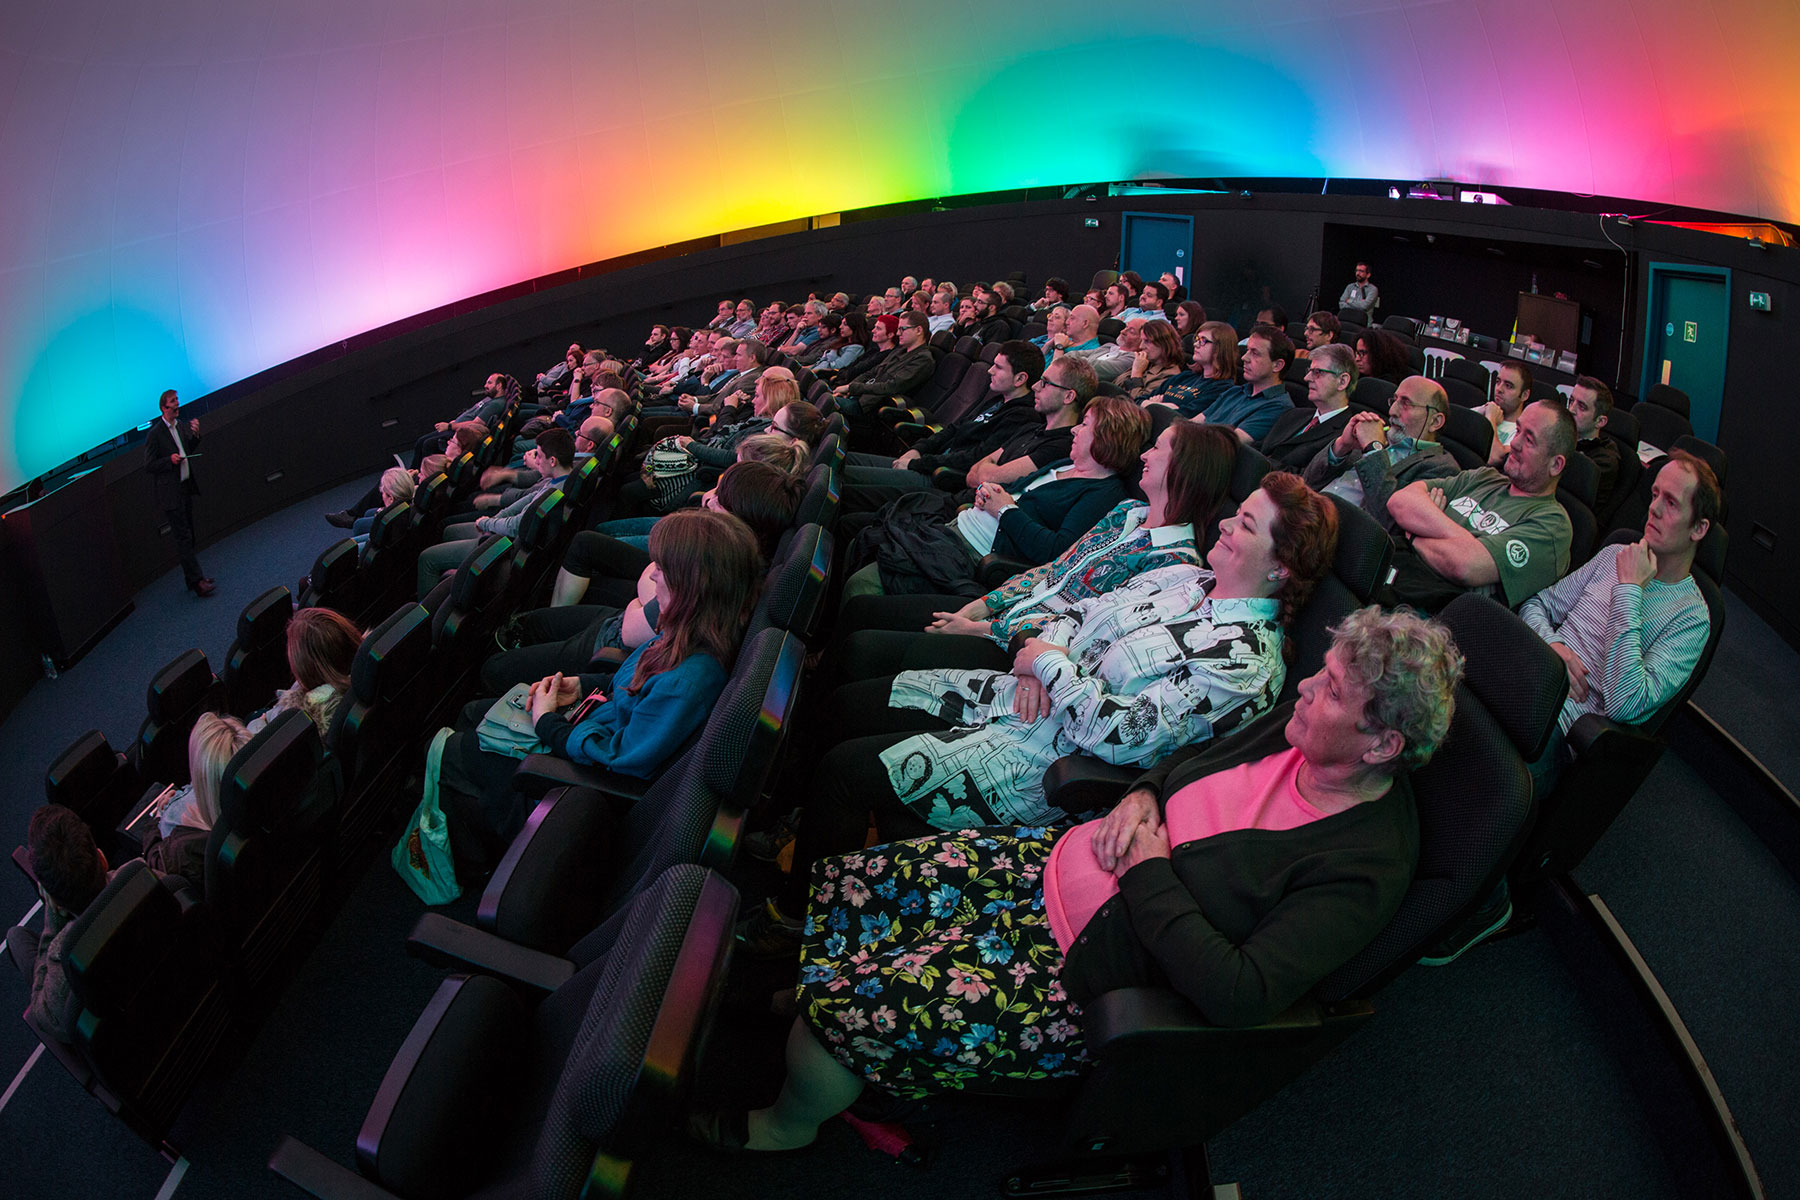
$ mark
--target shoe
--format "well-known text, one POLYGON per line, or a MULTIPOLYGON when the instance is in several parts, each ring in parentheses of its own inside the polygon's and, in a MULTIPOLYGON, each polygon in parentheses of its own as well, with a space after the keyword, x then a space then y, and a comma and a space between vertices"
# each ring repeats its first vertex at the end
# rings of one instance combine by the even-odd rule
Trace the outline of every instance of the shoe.
POLYGON ((352 529, 359 515, 349 510, 341 510, 336 512, 327 513, 325 518, 330 525, 336 528, 352 529))
POLYGON ((1423 966, 1441 966, 1450 964, 1473 947, 1502 930, 1512 918, 1512 908, 1508 886, 1503 878, 1500 884, 1482 905, 1452 933, 1429 948, 1426 954, 1417 961, 1423 966))
POLYGON ((797 957, 802 943, 803 929, 801 922, 783 915, 772 900, 767 900, 762 907, 738 923, 735 933, 741 952, 759 960, 778 961, 797 957))
POLYGON ((523 643, 522 627, 519 617, 515 615, 510 617, 495 631, 494 640, 500 651, 504 652, 516 649, 523 643))
POLYGON ((769 829, 749 834, 745 839, 745 849, 752 857, 765 862, 776 862, 784 849, 795 840, 798 821, 798 809, 783 816, 769 829))
POLYGON ((215 581, 210 578, 203 578, 192 585, 192 591, 201 598, 213 596, 217 590, 215 581))

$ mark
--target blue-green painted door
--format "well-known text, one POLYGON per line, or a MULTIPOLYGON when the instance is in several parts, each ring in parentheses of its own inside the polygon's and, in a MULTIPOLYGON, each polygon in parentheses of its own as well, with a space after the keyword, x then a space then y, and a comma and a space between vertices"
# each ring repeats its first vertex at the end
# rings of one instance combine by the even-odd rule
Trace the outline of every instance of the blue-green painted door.
POLYGON ((1648 373, 1642 388, 1663 381, 1687 393, 1690 399, 1690 420, 1698 437, 1717 443, 1726 367, 1729 313, 1729 276, 1660 270, 1653 277, 1652 325, 1649 331, 1648 373))
POLYGON ((1145 280, 1156 280, 1163 272, 1175 272, 1184 284, 1192 285, 1192 261, 1193 219, 1188 216, 1128 212, 1123 214, 1120 271, 1134 270, 1145 280))

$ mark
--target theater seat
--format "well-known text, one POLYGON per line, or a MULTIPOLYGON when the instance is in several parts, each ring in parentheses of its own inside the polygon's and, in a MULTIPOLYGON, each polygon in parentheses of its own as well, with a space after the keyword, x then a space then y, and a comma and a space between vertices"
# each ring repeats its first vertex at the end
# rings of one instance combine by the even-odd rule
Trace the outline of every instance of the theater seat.
POLYGON ((329 608, 342 613, 351 613, 359 611, 360 591, 360 549, 353 539, 345 538, 328 547, 316 558, 303 586, 297 604, 298 608, 319 607, 329 608))
POLYGON ((415 739, 431 701, 421 694, 431 651, 431 617, 420 604, 404 605, 365 635, 350 666, 350 692, 340 706, 326 741, 341 777, 343 792, 333 860, 340 863, 354 858, 370 842, 386 811, 396 805, 396 784, 416 759, 415 739))
MULTIPOLYGON (((764 793, 784 743, 797 699, 804 648, 792 637, 768 633, 746 652, 694 749, 672 763, 636 801, 615 792, 571 785, 545 794, 508 850, 481 897, 476 921, 481 928, 509 941, 561 955, 578 938, 618 917, 633 894, 670 865, 691 862, 726 871, 733 861, 745 815, 764 793)), ((426 914, 415 927, 413 952, 428 956, 447 953, 443 939, 458 936, 440 914, 426 914)))
POLYGON ((146 698, 147 717, 140 727, 131 757, 142 785, 175 783, 184 784, 190 780, 187 752, 188 737, 216 680, 204 654, 194 648, 177 657, 155 675, 148 686, 146 698))
POLYGON ((224 710, 232 715, 246 717, 272 703, 274 692, 292 681, 293 674, 288 664, 286 650, 287 626, 294 610, 290 593, 286 587, 276 586, 247 604, 238 617, 236 638, 228 650, 221 676, 224 710))
POLYGON ((1440 442, 1456 461, 1460 468, 1466 470, 1485 465, 1493 443, 1494 429, 1485 416, 1471 409, 1453 405, 1446 411, 1446 421, 1439 435, 1440 442))
POLYGON ((314 1196, 362 1200, 374 1197, 534 1196, 552 1200, 623 1193, 634 1164, 682 1113, 684 1097, 722 988, 738 895, 723 879, 696 866, 668 870, 635 900, 617 942, 576 972, 570 963, 517 949, 492 968, 496 974, 457 975, 443 982, 392 1061, 358 1134, 355 1172, 286 1137, 268 1161, 271 1169, 314 1196), (546 996, 535 984, 561 977, 546 996))
MULTIPOLYGON (((1567 733, 1567 744, 1574 755, 1547 796, 1539 799, 1539 816, 1513 875, 1515 895, 1530 894, 1528 884, 1537 879, 1566 873, 1578 867, 1659 762, 1666 745, 1659 732, 1670 716, 1685 704, 1708 670, 1725 626, 1725 609, 1718 581, 1726 550, 1727 532, 1716 523, 1703 540, 1693 576, 1707 605, 1710 626, 1705 646, 1691 676, 1671 698, 1640 722, 1626 725, 1592 713, 1581 716, 1567 733)), ((1606 540, 1601 551, 1636 541, 1639 533, 1619 530, 1606 540)))
POLYGON ((204 897, 236 975, 246 988, 257 989, 289 961, 289 951, 318 910, 325 888, 328 846, 337 812, 335 774, 320 770, 324 749, 313 722, 298 710, 284 710, 232 757, 220 779, 218 816, 207 845, 204 897))
POLYGON ((67 1045, 39 1032, 45 1048, 95 1098, 151 1147, 173 1154, 167 1134, 228 1029, 232 1011, 209 916, 177 879, 162 880, 140 858, 121 865, 98 898, 69 926, 68 980, 81 1009, 75 1042, 67 1045))
MULTIPOLYGON (((1291 1009, 1257 1027, 1231 1029, 1208 1025, 1186 999, 1164 988, 1128 988, 1105 993, 1085 1007, 1084 1030, 1094 1067, 1079 1085, 1063 1126, 1069 1160, 1015 1173, 1008 1183, 1009 1195, 1074 1192, 1082 1179, 1120 1167, 1120 1159, 1159 1157, 1172 1151, 1190 1163, 1204 1163, 1204 1143, 1322 1058, 1374 1015, 1373 997, 1443 932, 1456 927, 1493 889, 1521 844, 1532 813, 1531 784, 1519 746, 1542 744, 1561 702, 1562 663, 1522 622, 1485 598, 1464 595, 1444 610, 1469 663, 1448 737, 1432 761, 1411 777, 1420 816, 1420 853, 1415 877, 1389 926, 1291 1009)), ((1288 710, 1279 707, 1264 720, 1285 722, 1288 710)))

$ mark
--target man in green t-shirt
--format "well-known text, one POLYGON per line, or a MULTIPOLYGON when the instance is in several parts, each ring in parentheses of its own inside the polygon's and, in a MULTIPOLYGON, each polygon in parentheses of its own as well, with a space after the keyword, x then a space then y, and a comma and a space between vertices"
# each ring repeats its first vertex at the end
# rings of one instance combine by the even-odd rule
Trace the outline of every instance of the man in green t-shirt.
POLYGON ((1482 466, 1442 480, 1420 480, 1393 494, 1387 512, 1409 541, 1396 552, 1392 600, 1435 612, 1464 590, 1494 595, 1512 608, 1561 577, 1567 570, 1573 528, 1555 496, 1558 480, 1577 443, 1573 418, 1559 402, 1535 402, 1524 409, 1500 470, 1482 466))

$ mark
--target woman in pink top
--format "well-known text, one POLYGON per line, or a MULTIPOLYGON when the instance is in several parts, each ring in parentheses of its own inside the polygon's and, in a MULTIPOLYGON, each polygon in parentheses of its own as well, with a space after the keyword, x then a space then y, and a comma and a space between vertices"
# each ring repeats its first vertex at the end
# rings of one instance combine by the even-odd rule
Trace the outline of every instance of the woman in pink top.
POLYGON ((1144 774, 1112 814, 1051 839, 1045 829, 971 830, 897 843, 821 862, 806 931, 797 1019, 787 1043, 788 1077, 774 1106, 750 1112, 696 1115, 694 1135, 719 1147, 770 1150, 808 1145, 821 1122, 852 1104, 866 1083, 903 1095, 920 1095, 995 1079, 1034 1079, 1077 1073, 1085 1060, 1078 1005, 1120 986, 1173 986, 1216 1025, 1254 1025, 1281 1012, 1370 941, 1390 919, 1410 883, 1417 853, 1417 818, 1406 773, 1427 761, 1448 732, 1462 660, 1445 628, 1415 615, 1366 609, 1344 620, 1322 669, 1300 685, 1300 698, 1226 742, 1180 754, 1144 774))

